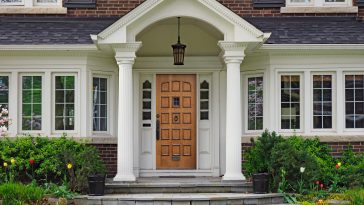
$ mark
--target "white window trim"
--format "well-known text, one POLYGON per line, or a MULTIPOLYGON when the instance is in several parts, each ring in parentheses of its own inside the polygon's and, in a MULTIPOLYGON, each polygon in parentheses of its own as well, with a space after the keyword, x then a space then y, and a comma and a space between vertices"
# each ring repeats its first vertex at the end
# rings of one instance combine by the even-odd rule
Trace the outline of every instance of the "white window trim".
POLYGON ((20 2, 16 2, 6 3, 2 2, 2 4, 0 1, 0 6, 25 6, 25 1, 27 0, 23 0, 20 2))
POLYGON ((346 75, 364 75, 364 72, 360 72, 356 71, 357 72, 344 71, 343 74, 343 80, 340 86, 342 86, 343 92, 343 99, 342 97, 343 105, 343 114, 344 112, 343 126, 344 132, 364 132, 364 128, 346 128, 346 101, 345 97, 346 93, 345 88, 345 79, 346 75))
POLYGON ((304 130, 304 123, 303 121, 305 113, 304 109, 303 102, 305 102, 304 96, 303 87, 305 87, 304 81, 303 74, 302 72, 281 72, 278 74, 277 85, 278 91, 278 95, 277 97, 278 101, 277 106, 278 104, 278 111, 279 111, 277 115, 278 125, 278 132, 283 133, 294 133, 298 132, 302 133, 304 130), (281 126, 281 76, 285 76, 286 75, 298 75, 300 79, 300 125, 300 129, 282 129, 281 126))
POLYGON ((31 72, 27 73, 23 72, 25 73, 19 73, 18 78, 18 86, 19 90, 18 95, 19 102, 18 103, 18 131, 19 129, 20 133, 33 134, 43 134, 45 129, 44 130, 45 122, 44 124, 45 117, 44 113, 45 107, 45 100, 43 100, 47 97, 45 91, 44 93, 45 79, 46 81, 44 73, 35 72, 31 72), (22 93, 22 77, 25 76, 41 76, 42 78, 42 93, 41 98, 42 96, 41 103, 41 110, 42 108, 41 117, 41 122, 42 122, 41 126, 41 130, 23 130, 22 127, 22 122, 23 124, 22 117, 22 102, 23 98, 22 93))
POLYGON ((111 76, 104 73, 98 73, 94 72, 96 73, 92 73, 91 82, 91 100, 91 128, 93 135, 110 135, 111 125, 111 102, 111 81, 111 76), (94 131, 93 128, 93 117, 94 119, 93 112, 93 78, 105 78, 107 81, 107 90, 106 94, 107 104, 107 130, 105 131, 94 131))
POLYGON ((59 72, 53 72, 51 77, 52 83, 51 94, 52 92, 52 101, 51 99, 52 107, 52 111, 51 120, 52 126, 51 124, 52 130, 52 134, 64 134, 62 133, 71 134, 78 134, 79 132, 79 119, 80 115, 79 98, 79 88, 80 88, 79 84, 78 73, 74 72, 63 72, 65 73, 59 72), (57 76, 74 76, 75 78, 75 83, 74 81, 75 87, 75 94, 74 101, 75 99, 74 106, 75 111, 74 114, 74 130, 56 130, 55 127, 55 77, 57 76))
POLYGON ((337 88, 336 76, 335 72, 321 72, 311 71, 310 74, 310 111, 309 109, 310 115, 309 113, 311 130, 313 132, 323 133, 326 132, 336 132, 337 105, 336 100, 337 91, 336 86, 337 88), (324 128, 320 129, 316 128, 316 130, 313 125, 314 124, 313 117, 313 76, 315 75, 331 75, 332 77, 332 124, 332 128, 326 129, 324 128))
POLYGON ((242 97, 243 110, 244 110, 243 114, 244 132, 247 134, 259 134, 263 132, 265 127, 264 119, 266 116, 265 117, 266 112, 266 108, 265 106, 266 102, 265 98, 266 94, 266 88, 265 83, 266 79, 265 78, 264 73, 258 72, 260 73, 255 73, 244 75, 243 80, 242 93, 243 99, 242 97), (257 77, 262 77, 263 79, 263 129, 259 130, 249 130, 248 127, 249 120, 248 117, 248 78, 254 78, 257 77))

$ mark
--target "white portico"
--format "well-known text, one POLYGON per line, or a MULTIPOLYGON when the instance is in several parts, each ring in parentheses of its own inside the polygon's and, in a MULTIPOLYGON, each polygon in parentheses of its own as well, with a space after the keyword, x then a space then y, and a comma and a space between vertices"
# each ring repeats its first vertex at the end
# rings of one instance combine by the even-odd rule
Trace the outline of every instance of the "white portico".
POLYGON ((118 99, 118 157, 116 181, 135 181, 138 176, 158 176, 162 175, 175 176, 181 175, 212 176, 223 176, 223 180, 244 180, 245 178, 241 171, 241 147, 242 123, 240 65, 244 60, 246 51, 254 49, 263 43, 269 35, 263 33, 216 1, 202 0, 148 0, 93 38, 101 49, 112 49, 119 69, 118 99), (174 17, 182 17, 182 40, 188 46, 184 66, 173 66, 172 58, 168 57, 172 51, 170 39, 176 39, 174 17))

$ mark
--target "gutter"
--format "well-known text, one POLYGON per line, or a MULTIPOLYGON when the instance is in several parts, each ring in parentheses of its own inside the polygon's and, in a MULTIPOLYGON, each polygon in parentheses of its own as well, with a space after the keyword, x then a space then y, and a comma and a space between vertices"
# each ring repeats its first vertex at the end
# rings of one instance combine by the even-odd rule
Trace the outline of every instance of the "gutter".
POLYGON ((60 44, 56 45, 0 45, 0 51, 97 51, 98 49, 96 45, 92 44, 73 44, 67 45, 63 44, 60 44))
POLYGON ((260 50, 333 50, 337 49, 352 50, 364 50, 364 44, 263 44, 260 48, 260 50))

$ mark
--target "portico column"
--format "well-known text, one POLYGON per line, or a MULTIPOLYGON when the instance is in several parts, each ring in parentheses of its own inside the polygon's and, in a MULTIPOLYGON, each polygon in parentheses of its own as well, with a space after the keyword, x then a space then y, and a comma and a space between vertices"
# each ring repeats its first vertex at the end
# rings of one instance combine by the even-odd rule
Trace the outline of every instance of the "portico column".
POLYGON ((241 95, 241 91, 240 66, 245 56, 244 52, 245 48, 244 44, 241 42, 219 42, 219 45, 223 51, 223 58, 226 64, 227 72, 226 109, 226 166, 225 173, 222 179, 227 181, 234 180, 245 180, 244 176, 241 169, 241 154, 242 156, 241 147, 242 128, 241 95))
POLYGON ((119 75, 118 98, 118 129, 117 162, 117 174, 114 178, 114 181, 135 181, 136 178, 133 172, 133 137, 134 139, 133 130, 133 95, 132 68, 136 57, 135 53, 140 47, 142 43, 136 42, 138 43, 133 43, 119 44, 114 46, 115 54, 115 58, 119 68, 119 75))

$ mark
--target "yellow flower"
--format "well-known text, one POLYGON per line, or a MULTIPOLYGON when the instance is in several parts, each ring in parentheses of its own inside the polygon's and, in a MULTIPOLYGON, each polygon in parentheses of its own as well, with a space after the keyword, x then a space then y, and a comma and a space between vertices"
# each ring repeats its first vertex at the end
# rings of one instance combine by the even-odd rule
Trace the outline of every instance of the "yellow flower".
POLYGON ((67 169, 72 169, 73 165, 70 163, 67 164, 67 169))
POLYGON ((6 163, 5 161, 3 164, 4 167, 7 167, 8 165, 7 161, 6 163))
POLYGON ((13 158, 11 158, 11 164, 13 164, 13 166, 16 162, 17 161, 13 158))
POLYGON ((340 163, 339 161, 338 166, 342 167, 340 166, 342 165, 341 162, 340 163))

